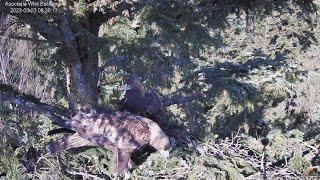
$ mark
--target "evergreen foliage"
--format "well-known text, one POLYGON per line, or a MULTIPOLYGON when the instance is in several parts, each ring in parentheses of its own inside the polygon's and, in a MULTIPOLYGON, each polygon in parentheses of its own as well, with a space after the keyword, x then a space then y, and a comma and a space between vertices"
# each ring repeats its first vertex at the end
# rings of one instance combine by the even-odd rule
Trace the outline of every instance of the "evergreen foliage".
MULTIPOLYGON (((99 37, 92 51, 99 52, 99 66, 109 63, 99 76, 99 105, 117 110, 121 93, 119 87, 126 76, 136 76, 142 79, 147 87, 155 90, 164 97, 202 93, 204 96, 191 102, 170 106, 165 109, 162 126, 168 134, 176 139, 177 147, 173 149, 171 157, 165 162, 157 152, 147 156, 138 151, 136 159, 144 162, 131 172, 131 179, 309 179, 319 177, 320 171, 320 72, 320 46, 319 1, 299 0, 278 1, 240 0, 236 1, 186 0, 140 0, 130 16, 117 16, 102 24, 99 30, 99 37)), ((50 137, 46 133, 54 127, 48 118, 36 112, 21 109, 13 104, 0 100, 0 178, 9 179, 108 179, 112 178, 110 149, 94 148, 81 148, 57 155, 50 155, 45 148, 46 143, 60 135, 50 137)), ((0 91, 2 84, 9 84, 24 93, 33 95, 42 101, 68 107, 67 91, 62 59, 67 57, 66 49, 54 47, 46 42, 29 42, 0 36, 1 45, 0 52, 0 91)), ((106 12, 122 1, 107 1, 99 0, 89 5, 96 11, 106 12)), ((90 9, 85 1, 79 1, 73 20, 81 23, 90 9)), ((32 34, 33 30, 23 26, 16 32, 28 34, 32 34)))

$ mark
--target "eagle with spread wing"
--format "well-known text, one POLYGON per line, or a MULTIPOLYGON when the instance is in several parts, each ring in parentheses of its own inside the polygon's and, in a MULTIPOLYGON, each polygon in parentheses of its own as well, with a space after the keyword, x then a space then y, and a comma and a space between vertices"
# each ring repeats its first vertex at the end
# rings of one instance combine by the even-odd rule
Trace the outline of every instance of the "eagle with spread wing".
POLYGON ((147 118, 138 115, 134 115, 127 112, 120 111, 113 113, 81 112, 74 116, 71 121, 66 122, 65 127, 72 129, 75 133, 65 136, 58 140, 49 143, 48 148, 51 153, 55 153, 74 148, 86 146, 93 146, 108 147, 113 149, 113 167, 116 173, 120 174, 126 171, 133 166, 133 162, 131 160, 131 154, 138 149, 146 145, 150 145, 160 152, 163 156, 168 157, 171 148, 170 141, 168 137, 155 122, 147 118))

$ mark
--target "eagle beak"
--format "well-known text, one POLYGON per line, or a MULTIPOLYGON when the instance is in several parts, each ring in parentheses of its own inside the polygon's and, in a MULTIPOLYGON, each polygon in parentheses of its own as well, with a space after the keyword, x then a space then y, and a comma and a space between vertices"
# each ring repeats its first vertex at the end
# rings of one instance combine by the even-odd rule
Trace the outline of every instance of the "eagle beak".
POLYGON ((170 156, 169 152, 171 151, 169 150, 159 150, 160 154, 166 159, 168 159, 170 156))

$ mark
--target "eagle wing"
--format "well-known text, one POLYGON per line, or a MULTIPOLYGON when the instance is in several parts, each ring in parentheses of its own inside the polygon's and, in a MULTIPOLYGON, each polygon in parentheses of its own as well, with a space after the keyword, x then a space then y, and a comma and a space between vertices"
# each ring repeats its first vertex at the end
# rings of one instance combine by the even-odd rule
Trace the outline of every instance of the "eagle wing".
POLYGON ((126 147, 130 149, 135 149, 145 145, 149 143, 150 139, 150 133, 148 125, 143 121, 141 116, 131 115, 127 115, 122 121, 123 123, 122 128, 123 134, 122 132, 122 137, 119 139, 118 146, 120 149, 124 149, 121 147, 126 147))
POLYGON ((143 93, 140 89, 134 88, 133 89, 127 90, 125 94, 123 99, 120 100, 120 104, 122 107, 120 108, 127 110, 131 112, 136 113, 152 118, 157 116, 161 113, 162 107, 162 102, 158 94, 154 91, 149 92, 145 91, 143 93))
POLYGON ((113 146, 116 142, 119 135, 119 127, 121 127, 121 122, 118 122, 112 115, 106 114, 91 114, 93 115, 82 116, 79 118, 74 118, 72 121, 72 126, 76 128, 76 130, 82 138, 95 143, 102 147, 109 146, 113 146))
POLYGON ((146 93, 144 97, 145 100, 147 105, 146 110, 148 114, 155 116, 159 115, 159 114, 161 111, 162 107, 162 103, 160 97, 156 94, 158 93, 152 92, 148 93, 146 93))
POLYGON ((81 137, 80 137, 78 133, 75 133, 71 135, 66 135, 63 137, 55 141, 52 141, 48 144, 47 149, 52 153, 56 153, 60 152, 64 150, 86 146, 96 146, 98 145, 85 139, 81 137))
POLYGON ((146 107, 146 102, 141 91, 138 89, 131 89, 127 91, 126 91, 124 96, 120 101, 120 105, 121 103, 122 108, 134 113, 141 113, 145 111, 146 107))
POLYGON ((149 130, 147 124, 140 119, 139 116, 131 115, 127 113, 123 112, 118 112, 114 115, 108 114, 94 114, 91 116, 87 116, 79 119, 75 118, 72 122, 72 126, 76 128, 76 132, 77 131, 81 137, 100 146, 105 147, 114 147, 120 149, 126 149, 126 151, 132 151, 135 149, 140 147, 149 142, 149 130))

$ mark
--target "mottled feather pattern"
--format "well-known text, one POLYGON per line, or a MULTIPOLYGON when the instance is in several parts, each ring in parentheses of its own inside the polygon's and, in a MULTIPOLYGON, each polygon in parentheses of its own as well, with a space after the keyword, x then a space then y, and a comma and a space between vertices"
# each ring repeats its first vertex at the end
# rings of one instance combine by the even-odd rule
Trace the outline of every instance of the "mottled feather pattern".
POLYGON ((98 146, 112 148, 114 152, 114 162, 113 166, 116 170, 117 173, 121 173, 133 165, 130 159, 131 153, 140 148, 148 144, 149 144, 158 150, 168 150, 170 146, 169 138, 164 134, 160 127, 156 123, 149 119, 138 115, 134 115, 127 112, 119 111, 112 113, 91 113, 79 112, 71 121, 71 126, 76 129, 76 133, 72 135, 66 136, 57 141, 50 143, 48 147, 53 152, 58 152, 76 147, 85 146, 98 146))
POLYGON ((121 125, 121 123, 111 116, 95 115, 91 115, 89 116, 84 117, 81 119, 75 119, 72 121, 72 125, 75 126, 78 131, 79 135, 84 138, 94 142, 100 145, 101 146, 107 146, 114 145, 116 142, 119 135, 119 134, 118 130, 121 125))
POLYGON ((48 151, 54 154, 62 151, 70 149, 75 148, 86 146, 96 146, 98 145, 94 143, 80 137, 78 133, 73 133, 75 134, 67 135, 66 135, 58 140, 50 142, 47 147, 48 151))

